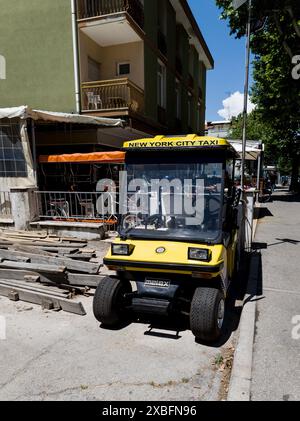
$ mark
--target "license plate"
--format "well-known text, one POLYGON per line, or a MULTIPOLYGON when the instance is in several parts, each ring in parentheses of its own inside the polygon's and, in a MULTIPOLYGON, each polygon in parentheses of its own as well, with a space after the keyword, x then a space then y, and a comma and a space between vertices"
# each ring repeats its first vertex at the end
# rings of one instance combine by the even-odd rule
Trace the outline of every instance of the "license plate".
POLYGON ((154 287, 162 288, 166 288, 170 287, 171 282, 170 280, 156 279, 146 279, 145 282, 145 286, 154 287))

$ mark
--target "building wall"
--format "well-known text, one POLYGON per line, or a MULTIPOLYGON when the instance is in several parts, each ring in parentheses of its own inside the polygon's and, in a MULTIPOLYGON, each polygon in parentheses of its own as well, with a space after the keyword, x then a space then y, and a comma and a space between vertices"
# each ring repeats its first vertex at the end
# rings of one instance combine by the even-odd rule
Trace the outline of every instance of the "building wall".
POLYGON ((101 80, 105 80, 116 79, 120 77, 128 77, 126 76, 117 76, 117 63, 129 61, 131 66, 131 72, 128 78, 142 89, 144 89, 144 45, 142 41, 138 42, 106 47, 105 48, 101 47, 87 36, 81 32, 79 41, 80 47, 80 56, 81 78, 82 82, 86 82, 89 81, 88 76, 88 57, 90 57, 94 60, 100 63, 100 68, 101 80))
POLYGON ((0 0, 0 54, 6 58, 6 80, 0 80, 0 107, 6 107, 24 105, 28 105, 34 108, 71 112, 75 110, 74 66, 73 60, 71 5, 70 0, 0 0))
POLYGON ((158 16, 158 2, 155 0, 144 0, 144 4, 145 24, 144 28, 149 42, 145 42, 144 66, 145 70, 145 113, 147 117, 157 122, 157 105, 158 101, 157 96, 157 73, 158 59, 154 49, 157 47, 157 38, 158 16))
POLYGON ((170 4, 167 0, 166 11, 166 18, 167 30, 166 37, 167 51, 168 65, 171 67, 167 67, 167 125, 170 130, 174 132, 175 128, 176 112, 176 98, 175 94, 176 84, 176 80, 175 75, 173 69, 175 68, 176 56, 176 14, 174 10, 170 4))
POLYGON ((207 72, 205 66, 203 62, 200 62, 200 73, 201 77, 200 81, 200 85, 202 92, 202 96, 201 115, 201 125, 200 129, 202 134, 204 135, 205 129, 206 106, 206 101, 207 93, 206 89, 207 85, 207 72))
MULTIPOLYGON (((202 62, 200 62, 198 54, 195 48, 191 48, 189 44, 189 37, 183 26, 176 23, 176 14, 169 1, 165 0, 166 22, 166 41, 167 47, 166 66, 167 72, 166 76, 167 104, 167 110, 166 124, 170 133, 178 132, 176 118, 176 98, 175 91, 177 75, 175 70, 176 66, 176 56, 180 57, 182 65, 182 73, 179 78, 181 85, 181 131, 185 133, 191 130, 196 133, 204 133, 205 119, 205 100, 206 78, 206 69, 202 62), (194 78, 194 89, 195 97, 191 97, 191 120, 190 125, 188 119, 188 102, 189 98, 188 89, 189 73, 194 78), (200 111, 198 105, 198 96, 199 88, 201 88, 203 95, 203 102, 200 111)), ((157 48, 158 14, 162 12, 160 0, 144 0, 145 14, 145 30, 147 38, 145 42, 145 107, 147 116, 157 121, 157 64, 159 56, 157 48)))

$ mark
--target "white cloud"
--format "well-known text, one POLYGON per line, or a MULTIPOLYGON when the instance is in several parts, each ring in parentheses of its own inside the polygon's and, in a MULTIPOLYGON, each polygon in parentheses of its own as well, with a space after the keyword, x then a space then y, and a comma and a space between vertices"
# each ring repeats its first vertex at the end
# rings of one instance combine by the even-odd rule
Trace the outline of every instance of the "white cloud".
MULTIPOLYGON (((232 117, 236 117, 243 112, 244 100, 244 95, 238 91, 237 91, 225 99, 224 99, 222 103, 224 108, 218 111, 218 114, 226 120, 231 120, 232 117)), ((255 107, 255 106, 251 101, 249 98, 248 103, 248 113, 252 111, 255 107)))

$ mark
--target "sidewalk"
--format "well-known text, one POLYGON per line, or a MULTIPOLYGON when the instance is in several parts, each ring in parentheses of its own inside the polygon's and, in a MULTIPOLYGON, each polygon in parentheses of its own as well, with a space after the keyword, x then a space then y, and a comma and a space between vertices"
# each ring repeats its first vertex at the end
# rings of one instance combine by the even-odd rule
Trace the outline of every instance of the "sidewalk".
POLYGON ((298 326, 300 317, 300 198, 291 197, 287 192, 275 192, 273 202, 262 205, 261 216, 265 216, 259 222, 255 242, 256 250, 261 250, 262 264, 261 284, 258 288, 261 294, 257 303, 256 328, 253 356, 253 365, 251 391, 251 401, 267 400, 291 401, 300 400, 300 339, 292 338, 292 330, 297 331, 299 337, 300 327, 296 330, 296 325, 291 324, 294 316, 298 315, 298 326))

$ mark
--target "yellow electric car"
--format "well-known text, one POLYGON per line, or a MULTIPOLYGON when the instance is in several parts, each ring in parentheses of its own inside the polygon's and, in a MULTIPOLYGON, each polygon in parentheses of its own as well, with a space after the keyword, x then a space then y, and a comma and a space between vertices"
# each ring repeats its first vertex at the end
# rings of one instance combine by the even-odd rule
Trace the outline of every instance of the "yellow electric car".
POLYGON ((188 318, 191 329, 196 338, 205 341, 216 341, 221 334, 224 318, 226 294, 236 267, 238 242, 237 207, 240 200, 240 191, 234 187, 234 176, 235 160, 238 156, 230 144, 224 139, 190 135, 186 136, 158 136, 154 138, 128 142, 123 145, 126 155, 126 170, 122 175, 119 198, 120 210, 119 236, 113 243, 103 262, 116 275, 105 278, 99 285, 96 291, 93 304, 94 316, 106 327, 115 327, 132 315, 170 317, 177 315, 188 318))

